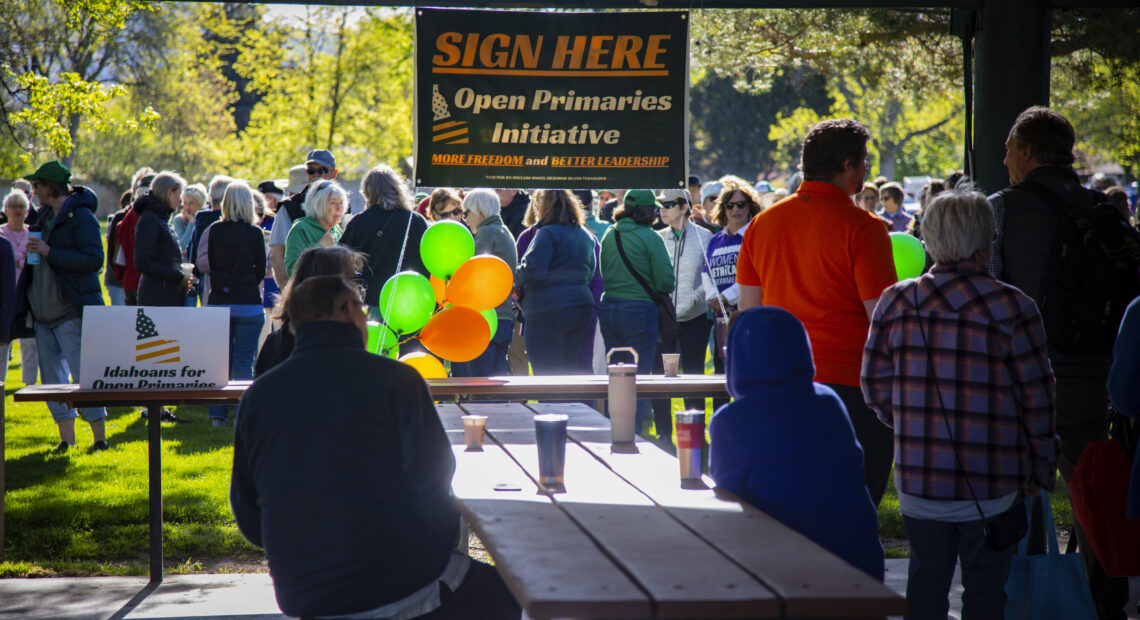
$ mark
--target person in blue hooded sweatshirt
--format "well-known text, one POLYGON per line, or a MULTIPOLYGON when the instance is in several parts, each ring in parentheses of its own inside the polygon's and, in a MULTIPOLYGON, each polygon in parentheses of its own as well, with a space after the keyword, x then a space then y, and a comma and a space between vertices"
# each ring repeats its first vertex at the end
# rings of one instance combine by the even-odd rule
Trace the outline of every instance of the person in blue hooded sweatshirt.
POLYGON ((812 381, 815 371, 808 336, 801 322, 790 313, 778 307, 762 306, 742 311, 730 325, 727 341, 727 388, 734 401, 717 410, 710 421, 710 473, 718 486, 726 489, 881 582, 884 577, 884 551, 877 532, 877 512, 864 483, 863 454, 844 405, 832 388, 812 381))

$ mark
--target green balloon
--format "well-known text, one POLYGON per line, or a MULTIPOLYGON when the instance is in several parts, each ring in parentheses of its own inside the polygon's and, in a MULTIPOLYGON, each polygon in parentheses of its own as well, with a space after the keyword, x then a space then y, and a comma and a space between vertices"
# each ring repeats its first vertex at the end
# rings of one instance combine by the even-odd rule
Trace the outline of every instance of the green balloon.
POLYGON ((492 308, 479 312, 487 322, 490 328, 490 333, 493 338, 496 333, 498 324, 497 315, 494 308, 492 308))
POLYGON ((367 350, 372 353, 379 355, 386 355, 392 358, 392 351, 398 350, 398 339, 396 335, 392 330, 376 321, 367 321, 368 337, 367 350))
POLYGON ((428 278, 414 271, 405 271, 393 275, 383 285, 379 298, 378 308, 385 323, 389 329, 398 334, 408 334, 418 331, 429 321, 435 308, 435 295, 428 278))
POLYGON ((921 242, 911 234, 900 232, 892 232, 890 236, 897 276, 899 280, 917 277, 921 274, 925 265, 925 252, 921 242))
POLYGON ((430 273, 441 279, 446 280, 452 276, 459 266, 474 256, 474 238, 465 225, 454 221, 440 221, 430 226, 424 234, 420 244, 420 252, 423 263, 430 273))

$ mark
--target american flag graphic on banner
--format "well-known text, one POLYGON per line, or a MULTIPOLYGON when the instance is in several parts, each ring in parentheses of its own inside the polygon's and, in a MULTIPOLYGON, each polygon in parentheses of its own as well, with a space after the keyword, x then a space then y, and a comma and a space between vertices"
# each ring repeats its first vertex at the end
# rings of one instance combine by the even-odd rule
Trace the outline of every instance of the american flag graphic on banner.
POLYGON ((135 362, 150 361, 157 364, 181 362, 179 340, 167 340, 161 339, 152 319, 146 315, 143 308, 137 310, 136 327, 137 337, 135 362))

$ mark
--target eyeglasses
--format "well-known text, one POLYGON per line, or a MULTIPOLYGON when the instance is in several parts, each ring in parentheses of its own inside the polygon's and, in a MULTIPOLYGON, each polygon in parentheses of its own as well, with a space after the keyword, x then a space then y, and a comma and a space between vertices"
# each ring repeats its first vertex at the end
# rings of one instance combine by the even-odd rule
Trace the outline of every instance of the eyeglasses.
POLYGON ((746 210, 750 208, 751 203, 748 201, 735 201, 733 202, 727 202, 725 205, 726 210, 739 209, 746 210))
POLYGON ((460 208, 459 208, 444 212, 439 212, 438 215, 442 217, 453 218, 458 218, 466 216, 466 211, 460 208))
POLYGON ((662 208, 680 208, 685 206, 689 203, 683 199, 678 199, 674 201, 670 201, 662 203, 662 208))
POLYGON ((327 174, 330 170, 326 167, 323 166, 315 168, 307 168, 306 171, 309 176, 315 176, 327 174))

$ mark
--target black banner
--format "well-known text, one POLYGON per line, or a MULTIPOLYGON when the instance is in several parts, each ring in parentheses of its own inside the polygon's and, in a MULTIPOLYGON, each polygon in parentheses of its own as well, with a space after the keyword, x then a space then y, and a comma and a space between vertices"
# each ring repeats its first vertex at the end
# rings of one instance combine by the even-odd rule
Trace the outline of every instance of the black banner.
POLYGON ((577 188, 685 188, 687 184, 688 104, 688 12, 557 13, 416 9, 415 185, 420 187, 577 188))

